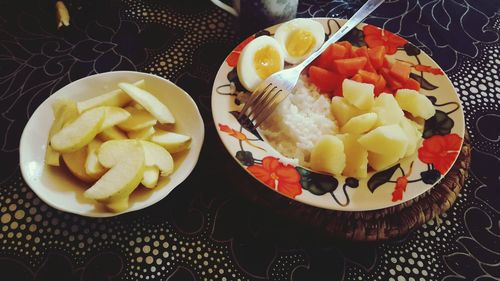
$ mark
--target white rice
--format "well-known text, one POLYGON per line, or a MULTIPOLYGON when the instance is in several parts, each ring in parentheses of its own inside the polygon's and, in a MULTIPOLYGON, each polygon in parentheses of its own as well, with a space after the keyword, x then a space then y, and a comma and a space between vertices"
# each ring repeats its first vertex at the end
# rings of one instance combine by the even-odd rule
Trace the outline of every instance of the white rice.
POLYGON ((301 77, 298 82, 292 94, 284 100, 271 116, 262 124, 261 131, 268 142, 279 152, 283 155, 290 158, 295 158, 299 163, 303 164, 309 162, 310 153, 316 143, 322 135, 337 133, 338 129, 336 122, 330 111, 330 99, 320 94, 315 87, 307 83, 307 77, 301 77))

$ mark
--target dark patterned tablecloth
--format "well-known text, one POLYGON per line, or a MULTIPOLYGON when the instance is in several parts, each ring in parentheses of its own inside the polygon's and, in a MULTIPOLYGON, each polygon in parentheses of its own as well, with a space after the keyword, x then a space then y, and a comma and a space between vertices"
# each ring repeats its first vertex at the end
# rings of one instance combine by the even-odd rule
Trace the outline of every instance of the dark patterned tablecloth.
MULTIPOLYGON (((425 51, 441 65, 452 81, 464 106, 467 130, 473 145, 471 174, 454 206, 445 214, 410 234, 397 240, 380 243, 356 243, 325 237, 305 226, 297 225, 250 201, 238 190, 244 183, 264 192, 272 192, 261 186, 238 166, 220 143, 211 116, 210 100, 212 83, 218 68, 228 53, 242 39, 236 19, 212 5, 208 0, 161 1, 157 0, 93 1, 66 1, 71 14, 71 26, 56 31, 53 1, 1 0, 0 5, 0 212, 0 280, 302 280, 500 280, 500 46, 499 42, 500 4, 499 0, 388 0, 366 21, 397 33, 425 51), (49 207, 36 197, 20 176, 18 152, 19 141, 24 125, 40 103, 64 85, 88 75, 115 70, 135 70, 153 73, 170 79, 193 96, 206 123, 206 138, 200 160, 192 175, 164 200, 147 209, 109 219, 92 219, 61 212, 49 207)), ((365 1, 327 1, 301 0, 298 13, 299 17, 350 17, 365 1)))

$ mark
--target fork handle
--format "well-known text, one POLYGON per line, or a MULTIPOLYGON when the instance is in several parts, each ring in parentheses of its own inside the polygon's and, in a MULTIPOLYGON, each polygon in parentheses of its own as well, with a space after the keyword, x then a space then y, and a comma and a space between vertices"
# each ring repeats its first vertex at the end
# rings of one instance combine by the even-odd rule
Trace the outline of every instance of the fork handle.
POLYGON ((304 68, 308 65, 324 51, 329 45, 338 41, 352 29, 360 23, 371 13, 380 5, 385 1, 383 0, 368 0, 349 20, 320 47, 317 51, 313 53, 301 63, 299 68, 304 68))

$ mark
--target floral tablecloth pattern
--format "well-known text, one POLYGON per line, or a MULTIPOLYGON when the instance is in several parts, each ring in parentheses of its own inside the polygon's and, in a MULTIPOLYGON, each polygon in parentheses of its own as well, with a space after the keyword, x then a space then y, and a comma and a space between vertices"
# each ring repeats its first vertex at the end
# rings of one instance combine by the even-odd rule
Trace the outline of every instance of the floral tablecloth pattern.
MULTIPOLYGON (((235 164, 220 142, 211 117, 210 99, 212 83, 219 65, 244 36, 238 32, 237 20, 215 7, 207 0, 162 1, 158 0, 66 1, 71 14, 71 26, 55 30, 53 1, 0 0, 0 160, 0 276, 4 280, 316 280, 500 280, 499 220, 500 216, 500 43, 500 2, 487 0, 388 0, 366 21, 396 33, 426 52, 443 67, 458 92, 465 111, 467 129, 473 145, 471 174, 454 206, 444 215, 431 221, 413 233, 397 240, 380 243, 352 243, 322 236, 306 227, 296 225, 251 202, 238 191, 240 184, 259 185, 235 164), (200 160, 192 175, 167 198, 145 210, 109 219, 92 219, 64 213, 48 207, 33 194, 20 176, 18 150, 22 129, 37 106, 52 93, 68 83, 89 75, 114 70, 139 70, 169 78, 192 95, 200 109, 206 124, 206 139, 200 160)), ((364 3, 358 0, 301 0, 298 17, 349 17, 364 3)))

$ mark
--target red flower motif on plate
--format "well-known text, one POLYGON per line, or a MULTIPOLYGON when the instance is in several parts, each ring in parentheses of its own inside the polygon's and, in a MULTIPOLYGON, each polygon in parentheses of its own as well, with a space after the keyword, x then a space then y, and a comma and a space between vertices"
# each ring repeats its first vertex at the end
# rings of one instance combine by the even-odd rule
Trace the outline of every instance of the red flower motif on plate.
POLYGON ((448 169, 452 166, 461 148, 462 139, 459 135, 455 134, 450 134, 443 136, 439 135, 435 135, 423 141, 423 145, 418 151, 418 158, 423 162, 429 164, 433 164, 436 170, 438 170, 441 174, 445 174, 448 169))
POLYGON ((285 165, 276 158, 275 157, 267 156, 262 161, 262 165, 253 165, 248 167, 247 169, 250 173, 269 187, 289 197, 294 198, 302 193, 302 188, 300 182, 300 176, 296 169, 291 165, 285 165))
POLYGON ((386 46, 386 54, 392 55, 396 52, 398 47, 404 46, 408 41, 398 36, 393 33, 386 30, 383 30, 377 27, 370 25, 365 25, 363 28, 363 32, 365 37, 365 41, 367 45, 371 48, 382 46, 386 46))
POLYGON ((430 66, 428 66, 417 64, 418 65, 413 65, 414 69, 417 71, 427 72, 436 75, 444 75, 443 71, 439 68, 434 68, 430 66))

